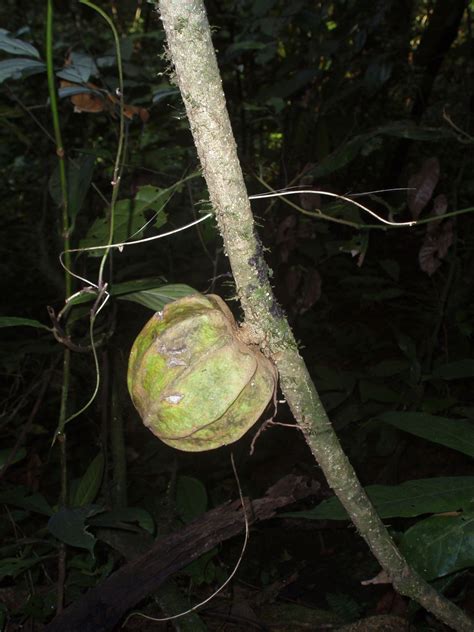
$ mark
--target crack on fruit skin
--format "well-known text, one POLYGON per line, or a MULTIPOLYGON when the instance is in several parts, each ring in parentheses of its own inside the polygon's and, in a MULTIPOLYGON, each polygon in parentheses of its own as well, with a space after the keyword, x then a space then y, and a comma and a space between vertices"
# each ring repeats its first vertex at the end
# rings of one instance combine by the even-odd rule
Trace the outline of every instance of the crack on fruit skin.
POLYGON ((167 367, 183 366, 187 366, 186 362, 184 360, 177 358, 172 357, 167 360, 167 367))

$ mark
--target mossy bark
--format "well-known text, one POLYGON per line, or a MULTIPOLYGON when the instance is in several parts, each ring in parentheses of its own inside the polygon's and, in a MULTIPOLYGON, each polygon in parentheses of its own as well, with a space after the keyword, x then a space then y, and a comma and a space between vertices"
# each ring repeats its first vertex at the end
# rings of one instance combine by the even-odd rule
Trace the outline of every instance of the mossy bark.
POLYGON ((206 12, 202 0, 161 0, 158 4, 167 38, 169 59, 173 67, 174 77, 180 89, 221 235, 228 255, 247 326, 264 351, 272 358, 278 368, 282 390, 317 462, 357 528, 399 592, 414 599, 452 628, 464 632, 473 631, 474 624, 462 611, 439 594, 407 565, 370 502, 353 469, 342 449, 299 352, 291 329, 273 294, 260 242, 256 234, 251 210, 227 110, 206 12))

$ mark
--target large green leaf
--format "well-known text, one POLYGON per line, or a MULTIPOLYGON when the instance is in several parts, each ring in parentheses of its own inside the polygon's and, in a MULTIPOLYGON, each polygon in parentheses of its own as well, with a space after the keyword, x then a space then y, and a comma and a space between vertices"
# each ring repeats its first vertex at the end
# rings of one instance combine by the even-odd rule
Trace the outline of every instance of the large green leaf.
POLYGON ((101 451, 92 461, 83 475, 75 492, 71 503, 73 506, 80 507, 92 503, 95 499, 99 491, 102 480, 104 468, 104 456, 101 451))
POLYGON ((126 523, 137 523, 144 530, 151 534, 155 532, 155 524, 153 518, 149 512, 142 508, 138 507, 125 507, 115 509, 111 511, 102 513, 90 520, 90 525, 96 527, 105 527, 117 529, 121 528, 123 529, 126 523))
POLYGON ((27 489, 21 486, 17 486, 10 489, 0 492, 0 504, 12 505, 26 510, 45 515, 51 516, 53 512, 50 506, 44 497, 40 493, 36 492, 32 493, 27 489))
MULTIPOLYGON (((150 277, 150 278, 127 281, 125 282, 112 284, 109 290, 111 295, 115 297, 120 297, 123 295, 162 287, 164 284, 164 279, 161 277, 150 277)), ((94 301, 96 298, 96 294, 87 292, 73 297, 68 303, 69 306, 80 305, 94 301)))
POLYGON ((25 326, 37 328, 44 329, 51 331, 47 326, 36 320, 25 318, 4 316, 6 317, 0 317, 0 328, 13 327, 21 326, 25 326))
MULTIPOLYGON (((68 199, 68 211, 71 222, 71 230, 73 229, 76 218, 83 205, 86 196, 92 179, 96 159, 95 155, 83 154, 73 161, 69 159, 67 171, 68 199)), ((59 177, 59 167, 56 167, 51 176, 49 183, 49 191, 56 204, 60 207, 62 200, 62 194, 59 177)))
POLYGON ((118 297, 127 294, 146 290, 159 288, 165 286, 165 279, 162 277, 149 277, 149 278, 127 281, 120 283, 116 283, 111 286, 110 291, 111 295, 118 297))
POLYGON ((62 508, 49 519, 48 524, 48 529, 56 538, 65 543, 80 548, 85 549, 92 553, 96 539, 86 528, 86 523, 87 519, 104 510, 102 508, 94 506, 87 507, 73 508, 62 508))
POLYGON ((308 173, 315 177, 322 177, 330 174, 344 167, 355 159, 365 144, 372 136, 372 134, 363 134, 354 137, 349 141, 335 150, 322 160, 312 169, 308 173))
POLYGON ((456 136, 449 128, 439 128, 421 127, 408 120, 406 121, 395 121, 375 129, 376 134, 423 141, 438 141, 444 139, 452 139, 456 136))
POLYGON ((8 79, 16 79, 46 71, 46 67, 44 63, 30 58, 23 58, 17 57, 15 58, 7 59, 0 61, 0 83, 1 83, 8 79))
POLYGON ((71 230, 74 226, 75 220, 82 207, 90 186, 95 165, 95 156, 91 155, 82 155, 74 162, 69 162, 68 169, 68 210, 72 225, 71 230))
MULTIPOLYGON (((414 517, 423 514, 453 511, 468 507, 474 497, 474 477, 440 477, 438 478, 411 480, 397 486, 374 485, 366 487, 365 490, 381 518, 414 517)), ((347 513, 336 496, 324 501, 312 510, 288 513, 284 516, 304 518, 318 520, 349 520, 347 513)))
POLYGON ((17 577, 49 557, 49 555, 41 556, 35 555, 24 559, 17 557, 5 557, 0 560, 0 581, 9 576, 14 578, 17 577))
MULTIPOLYGON (((166 216, 164 209, 172 194, 172 189, 159 189, 149 185, 140 188, 134 199, 128 199, 120 200, 116 203, 114 213, 114 222, 113 243, 121 243, 131 238, 139 240, 141 230, 146 225, 145 211, 154 211, 156 215, 152 223, 157 228, 161 227, 166 221, 166 216)), ((106 244, 109 238, 109 219, 104 217, 95 220, 84 239, 80 243, 80 248, 98 247, 106 244)), ((104 250, 96 250, 87 253, 91 256, 99 256, 103 254, 104 250)))
POLYGON ((410 564, 428 581, 474 565, 474 510, 456 515, 434 516, 419 522, 405 532, 400 543, 401 552, 406 556, 410 564))
POLYGON ((196 293, 196 290, 185 284, 171 284, 169 285, 163 285, 159 287, 142 290, 141 291, 124 294, 118 297, 121 300, 125 300, 137 303, 156 311, 161 311, 166 304, 185 296, 196 293))
POLYGON ((7 30, 0 28, 0 50, 1 50, 14 55, 24 55, 38 59, 40 59, 40 55, 37 49, 30 44, 20 39, 14 38, 11 35, 7 30))
POLYGON ((68 59, 68 65, 56 73, 59 78, 76 83, 87 83, 92 75, 97 75, 99 71, 93 58, 89 55, 83 53, 71 52, 68 59))
MULTIPOLYGON (((197 291, 193 288, 185 284, 164 284, 163 277, 150 277, 152 278, 134 280, 113 284, 110 289, 110 294, 119 299, 137 303, 156 311, 161 311, 166 304, 184 296, 195 294, 197 291)), ((68 302, 70 306, 83 304, 94 301, 97 296, 93 293, 84 293, 76 296, 68 302)))
POLYGON ((453 133, 449 130, 438 128, 422 128, 408 121, 396 121, 387 125, 376 128, 368 132, 357 135, 342 145, 338 147, 330 154, 322 160, 312 169, 307 173, 316 177, 320 177, 328 175, 346 166, 357 157, 368 141, 378 136, 391 136, 404 138, 414 140, 437 141, 443 139, 453 138, 453 133))
POLYGON ((459 451, 470 456, 474 456, 474 423, 470 421, 446 418, 425 413, 413 412, 389 412, 377 417, 382 422, 387 423, 399 429, 459 451))

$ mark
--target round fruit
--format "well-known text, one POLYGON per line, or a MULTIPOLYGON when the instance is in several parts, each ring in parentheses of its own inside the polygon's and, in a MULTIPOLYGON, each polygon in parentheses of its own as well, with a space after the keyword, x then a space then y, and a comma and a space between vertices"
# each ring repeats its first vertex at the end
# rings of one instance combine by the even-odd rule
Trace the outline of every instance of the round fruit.
POLYGON ((274 396, 277 379, 276 367, 255 347, 244 343, 232 314, 222 299, 216 295, 202 295, 196 294, 175 301, 166 305, 163 311, 155 314, 137 337, 131 350, 128 372, 128 388, 134 404, 146 426, 166 444, 185 451, 201 451, 220 447, 238 440, 259 418, 274 396))

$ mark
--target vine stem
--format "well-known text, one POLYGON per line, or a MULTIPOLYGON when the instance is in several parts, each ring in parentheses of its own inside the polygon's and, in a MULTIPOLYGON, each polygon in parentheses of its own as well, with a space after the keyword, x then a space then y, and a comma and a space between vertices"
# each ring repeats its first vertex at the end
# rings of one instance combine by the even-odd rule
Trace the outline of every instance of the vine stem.
MULTIPOLYGON (((53 0, 48 0, 46 15, 45 53, 46 59, 48 90, 58 164, 61 195, 61 206, 63 250, 68 253, 65 257, 65 265, 71 270, 70 237, 70 228, 68 202, 68 191, 65 150, 63 144, 60 126, 53 58, 53 0)), ((67 450, 65 429, 70 385, 71 363, 70 350, 65 348, 63 352, 62 380, 58 426, 56 432, 56 436, 58 440, 60 456, 60 484, 59 505, 64 507, 67 503, 68 491, 67 457, 67 450)), ((62 611, 64 600, 64 587, 66 564, 66 546, 62 543, 59 548, 58 564, 57 609, 58 614, 62 611)), ((72 277, 66 272, 64 278, 66 300, 72 292, 72 277)), ((66 323, 66 333, 68 333, 68 327, 66 323)))
POLYGON ((158 4, 167 39, 169 57, 174 69, 174 78, 180 89, 226 252, 229 258, 238 293, 245 315, 246 323, 260 339, 263 350, 272 357, 279 371, 281 388, 316 460, 360 533, 399 592, 415 600, 449 626, 461 632, 474 630, 474 623, 464 612, 436 591, 411 569, 396 547, 387 530, 371 504, 340 444, 299 351, 288 321, 274 298, 263 256, 263 249, 255 231, 254 222, 230 123, 205 8, 202 0, 161 0, 158 4))
POLYGON ((119 119, 119 129, 118 142, 113 171, 112 183, 112 192, 110 205, 109 222, 109 232, 108 241, 103 253, 99 267, 98 282, 99 288, 102 288, 105 265, 109 255, 113 241, 115 226, 115 208, 120 188, 121 175, 123 164, 123 158, 125 151, 125 126, 124 103, 124 90, 123 69, 119 36, 113 21, 105 11, 93 3, 89 0, 80 0, 80 3, 96 11, 107 23, 112 33, 114 40, 114 44, 117 60, 118 83, 119 119))

